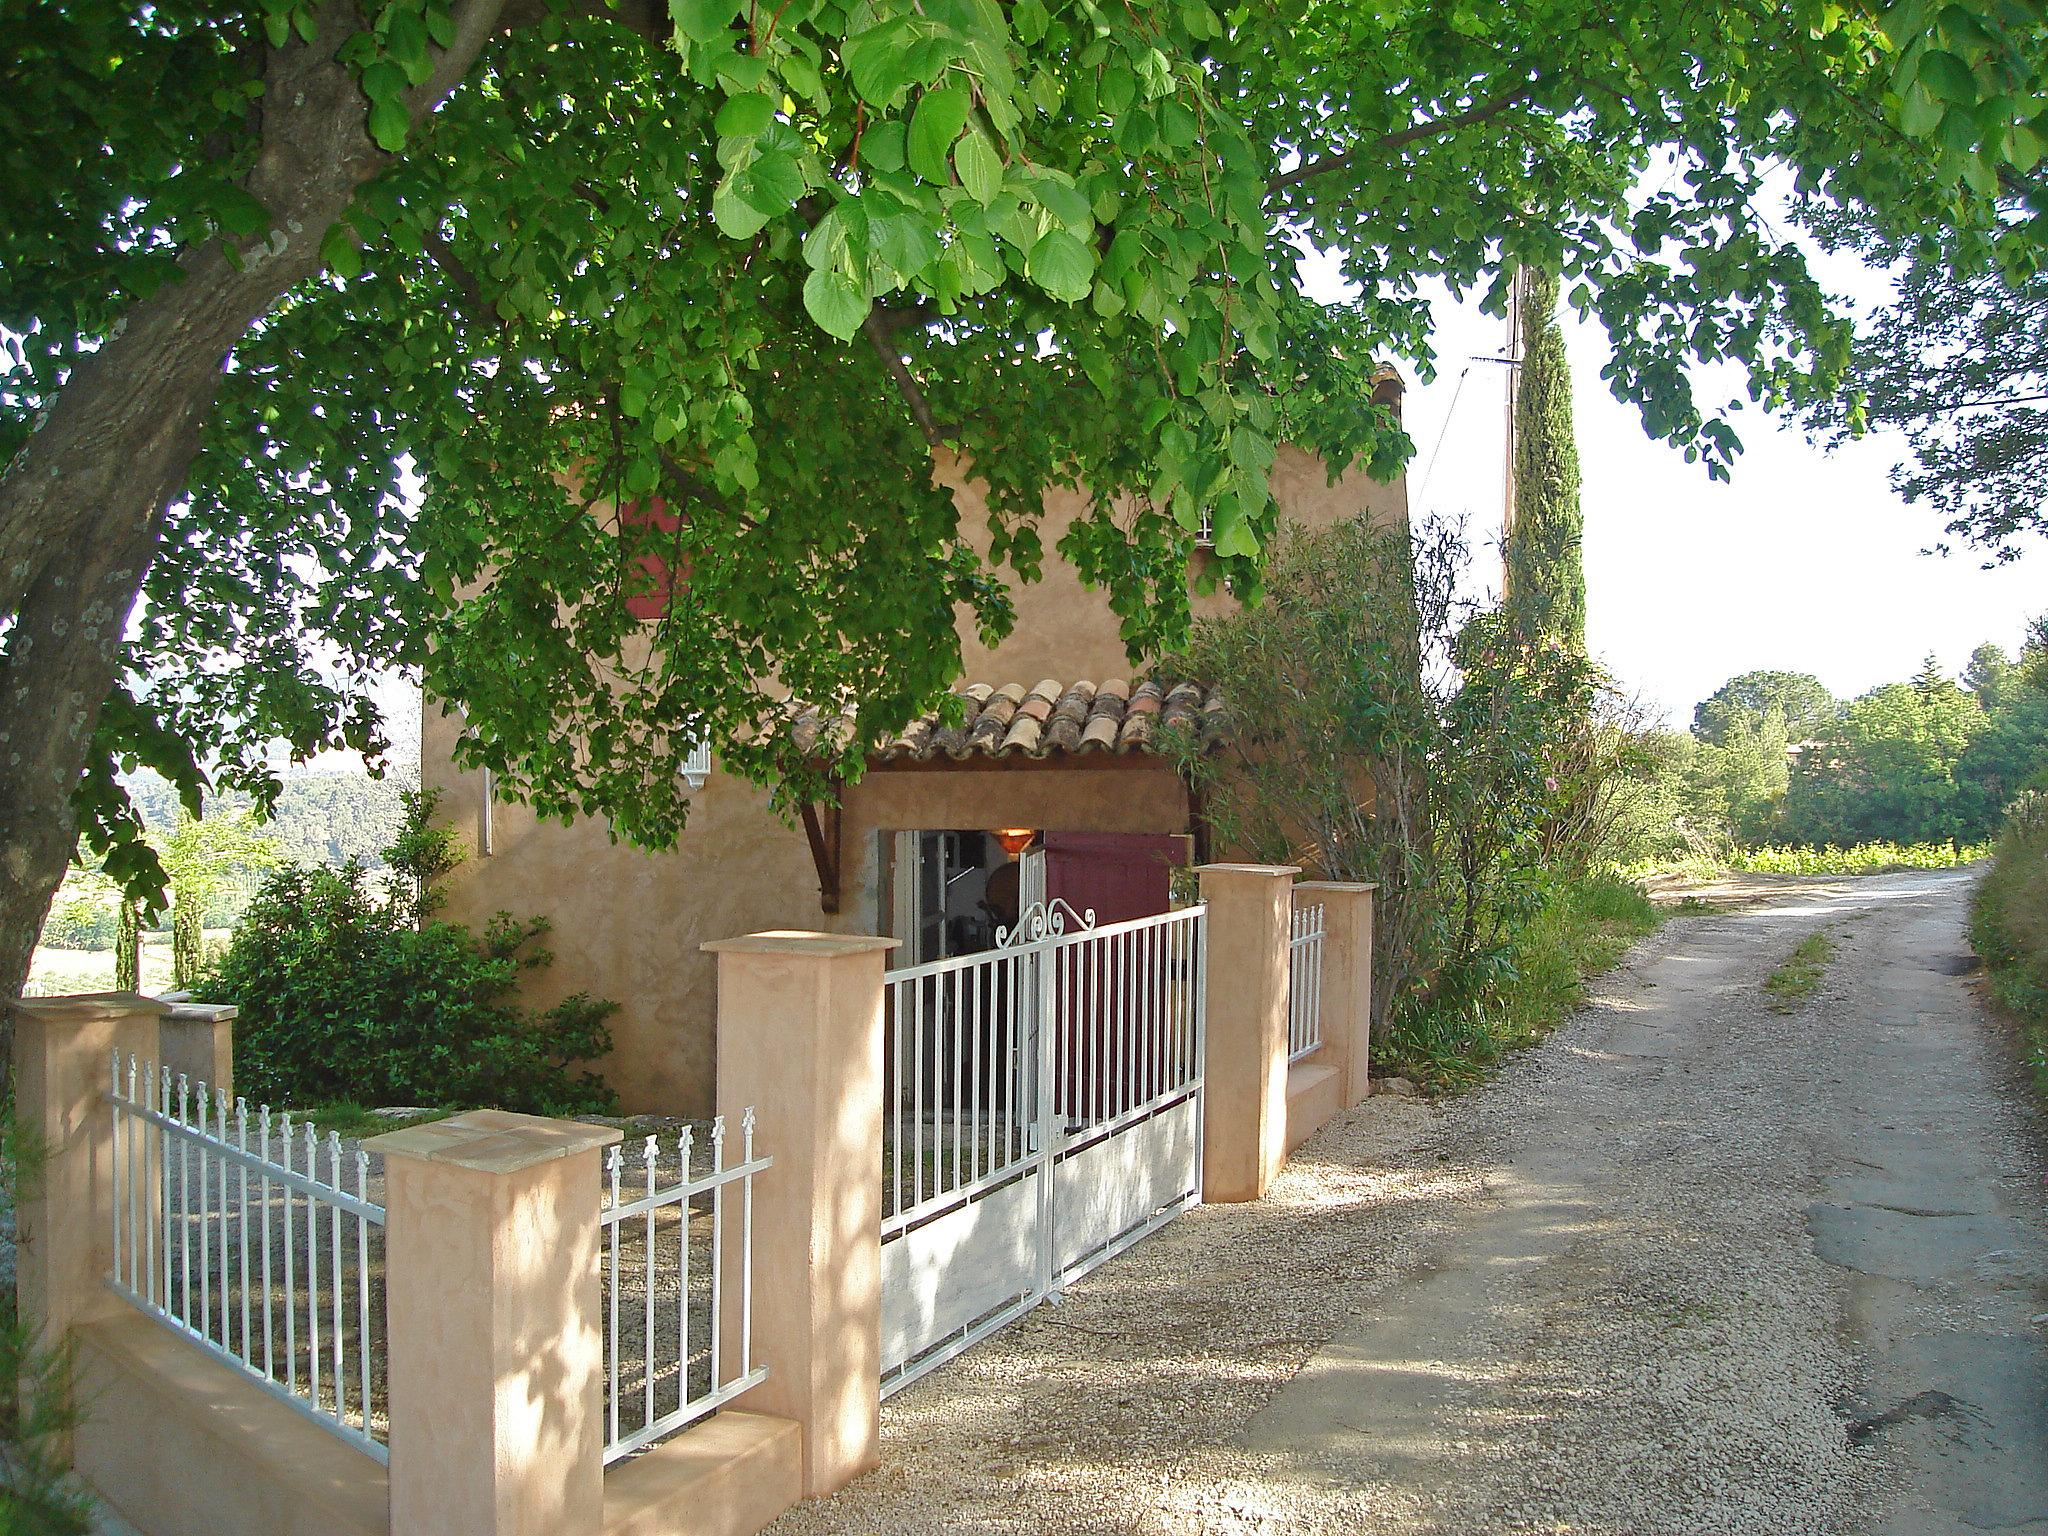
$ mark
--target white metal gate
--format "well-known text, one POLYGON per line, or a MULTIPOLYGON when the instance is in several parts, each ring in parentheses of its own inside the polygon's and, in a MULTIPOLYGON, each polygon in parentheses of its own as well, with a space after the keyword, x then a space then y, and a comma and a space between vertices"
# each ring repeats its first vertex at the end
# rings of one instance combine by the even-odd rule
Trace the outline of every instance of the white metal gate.
POLYGON ((959 1352, 1199 1201, 1207 926, 1204 906, 1103 926, 1057 901, 1031 905, 993 951, 894 970, 886 976, 884 1210, 882 1229, 882 1370, 885 1395, 959 1352))

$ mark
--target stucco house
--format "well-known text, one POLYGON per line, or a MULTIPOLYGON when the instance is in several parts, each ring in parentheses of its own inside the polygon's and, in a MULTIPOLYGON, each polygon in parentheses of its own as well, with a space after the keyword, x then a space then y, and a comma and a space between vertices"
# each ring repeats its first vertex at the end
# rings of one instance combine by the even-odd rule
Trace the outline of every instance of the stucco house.
MULTIPOLYGON (((962 624, 964 724, 920 720, 871 751, 865 776, 793 829, 770 812, 766 792, 705 760, 701 782, 677 785, 694 802, 677 848, 657 855, 611 844, 601 823, 542 824, 521 806, 493 802, 484 775, 460 770, 451 761, 458 721, 435 715, 422 725, 422 785, 441 792, 440 815, 465 835, 475 854, 446 881, 447 915, 478 925, 499 909, 550 917, 555 963, 530 984, 536 1003, 581 990, 618 1000, 613 1053, 600 1067, 630 1112, 704 1113, 712 1101, 715 1065, 715 967, 700 945, 755 930, 796 929, 886 934, 903 940, 898 965, 990 948, 998 927, 1034 898, 1058 896, 1108 922, 1167 910, 1171 867, 1206 857, 1200 807, 1175 769, 1154 750, 1163 723, 1197 719, 1216 702, 1198 682, 1164 686, 1134 678, 1110 605, 1053 552, 1082 498, 1070 493, 1047 497, 1043 579, 1015 589, 1016 627, 993 649, 962 624)), ((1316 527, 1364 514, 1385 527, 1407 523, 1406 483, 1375 481, 1357 469, 1332 482, 1312 456, 1283 447, 1270 474, 1281 517, 1316 527)), ((986 506, 977 485, 942 462, 966 527, 985 528, 986 506)), ((1399 409, 1400 382, 1387 374, 1373 400, 1399 409)), ((1218 612, 1233 600, 1221 591, 1194 599, 1197 614, 1218 612)))

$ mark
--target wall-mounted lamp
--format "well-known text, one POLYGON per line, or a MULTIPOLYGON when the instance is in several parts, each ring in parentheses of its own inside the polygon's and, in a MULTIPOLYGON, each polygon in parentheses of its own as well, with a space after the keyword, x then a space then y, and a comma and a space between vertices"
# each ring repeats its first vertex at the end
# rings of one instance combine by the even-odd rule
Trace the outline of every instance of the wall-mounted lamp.
POLYGON ((1009 858, 1016 859, 1029 847, 1036 835, 1035 829, 998 829, 994 834, 1000 846, 1009 858))

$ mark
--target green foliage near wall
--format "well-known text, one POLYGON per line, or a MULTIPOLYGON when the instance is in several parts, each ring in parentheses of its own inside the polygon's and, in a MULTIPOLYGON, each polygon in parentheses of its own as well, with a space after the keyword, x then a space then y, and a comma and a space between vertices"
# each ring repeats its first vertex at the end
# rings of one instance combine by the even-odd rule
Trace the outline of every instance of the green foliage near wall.
POLYGON ((380 882, 354 860, 334 869, 287 865, 267 876, 219 963, 194 990, 200 998, 240 1005, 236 1034, 238 1087, 282 1106, 345 1100, 359 1103, 501 1108, 547 1114, 568 1114, 610 1108, 612 1092, 582 1066, 610 1050, 606 1019, 617 1005, 579 993, 542 1010, 523 1006, 513 995, 522 977, 545 967, 552 957, 539 944, 549 924, 498 914, 480 934, 434 917, 433 882, 461 859, 452 834, 428 824, 431 797, 411 796, 406 827, 387 853, 392 878, 380 882))
POLYGON ((1571 373, 1557 313, 1558 282, 1554 271, 1525 266, 1521 310, 1524 350, 1515 399, 1514 506, 1505 544, 1504 606, 1510 622, 1527 640, 1554 639, 1580 651, 1584 649, 1586 591, 1583 564, 1583 518, 1580 501, 1581 477, 1574 429, 1571 373))
POLYGON ((1525 643, 1499 611, 1474 612, 1457 594, 1467 550, 1447 529, 1425 530, 1415 541, 1356 520, 1323 530, 1285 530, 1274 549, 1264 604, 1198 624, 1175 669, 1218 685, 1227 708, 1220 746, 1174 735, 1165 745, 1202 792, 1216 840, 1267 862, 1299 864, 1326 878, 1372 880, 1380 886, 1375 938, 1375 1021, 1381 1034, 1428 1008, 1469 1008, 1510 975, 1514 935, 1544 903, 1547 866, 1574 856, 1547 838, 1574 793, 1566 723, 1587 717, 1597 678, 1578 652, 1555 642, 1525 643))
POLYGON ((1994 996, 2020 1020, 2026 1033, 2027 1056, 2043 1095, 2048 1097, 2048 793, 2036 791, 2020 797, 2012 807, 1994 854, 1993 865, 1973 896, 1970 923, 1971 944, 1989 968, 1994 996))

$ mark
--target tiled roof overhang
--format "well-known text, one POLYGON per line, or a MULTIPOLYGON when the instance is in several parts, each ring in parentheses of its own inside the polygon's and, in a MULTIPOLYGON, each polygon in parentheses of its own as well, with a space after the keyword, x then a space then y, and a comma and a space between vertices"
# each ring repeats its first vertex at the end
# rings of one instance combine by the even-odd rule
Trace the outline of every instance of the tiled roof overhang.
POLYGON ((961 724, 944 724, 938 711, 913 722, 897 736, 878 745, 871 756, 877 765, 1012 759, 1042 760, 1061 755, 1123 756, 1155 752, 1166 731, 1190 731, 1201 744, 1213 740, 1223 711, 1219 691, 1193 683, 1130 682, 1120 679, 1063 683, 1048 679, 1034 686, 973 684, 955 691, 961 703, 961 724))

